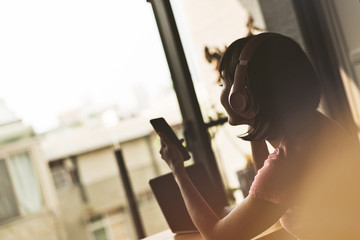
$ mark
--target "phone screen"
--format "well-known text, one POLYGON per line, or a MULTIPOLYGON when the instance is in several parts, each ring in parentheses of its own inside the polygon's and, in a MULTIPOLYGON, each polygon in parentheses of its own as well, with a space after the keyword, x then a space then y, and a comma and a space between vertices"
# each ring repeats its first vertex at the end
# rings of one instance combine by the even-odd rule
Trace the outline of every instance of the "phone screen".
POLYGON ((159 118, 151 119, 150 122, 156 132, 161 132, 167 135, 170 140, 171 141, 172 141, 182 154, 185 161, 186 160, 191 159, 189 153, 182 144, 172 129, 165 120, 165 119, 161 117, 159 118))

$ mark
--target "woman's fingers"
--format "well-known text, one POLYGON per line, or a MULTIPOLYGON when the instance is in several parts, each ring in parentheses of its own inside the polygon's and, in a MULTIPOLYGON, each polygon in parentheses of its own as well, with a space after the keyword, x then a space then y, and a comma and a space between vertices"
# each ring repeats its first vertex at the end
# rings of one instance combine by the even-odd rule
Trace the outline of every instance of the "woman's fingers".
MULTIPOLYGON (((182 144, 185 142, 185 139, 181 138, 180 140, 182 144)), ((186 146, 183 147, 188 151, 190 151, 188 147, 186 146)))
MULTIPOLYGON (((176 169, 183 167, 183 159, 181 154, 173 142, 171 142, 167 135, 161 132, 158 133, 158 134, 160 138, 161 147, 159 152, 161 156, 161 157, 168 165, 172 171, 176 171, 176 169)), ((185 141, 182 138, 181 142, 185 141)))
POLYGON ((166 145, 160 137, 160 141, 161 147, 162 148, 166 147, 166 145))
POLYGON ((158 134, 161 140, 161 142, 162 142, 166 145, 172 144, 171 143, 171 142, 166 134, 165 134, 161 132, 158 133, 158 134))
POLYGON ((160 141, 161 145, 160 154, 161 154, 163 159, 165 158, 163 157, 168 158, 174 156, 176 149, 175 145, 169 140, 168 136, 160 132, 158 134, 160 137, 160 141))

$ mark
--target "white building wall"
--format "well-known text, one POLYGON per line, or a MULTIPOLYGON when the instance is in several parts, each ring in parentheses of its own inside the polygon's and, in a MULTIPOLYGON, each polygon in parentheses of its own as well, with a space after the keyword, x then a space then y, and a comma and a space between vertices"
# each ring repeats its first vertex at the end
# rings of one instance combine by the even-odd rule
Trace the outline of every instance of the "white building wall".
POLYGON ((90 185, 93 183, 104 180, 110 177, 119 176, 119 173, 115 157, 111 147, 107 147, 109 148, 104 148, 100 150, 92 151, 77 156, 78 165, 78 169, 81 181, 83 185, 90 185))

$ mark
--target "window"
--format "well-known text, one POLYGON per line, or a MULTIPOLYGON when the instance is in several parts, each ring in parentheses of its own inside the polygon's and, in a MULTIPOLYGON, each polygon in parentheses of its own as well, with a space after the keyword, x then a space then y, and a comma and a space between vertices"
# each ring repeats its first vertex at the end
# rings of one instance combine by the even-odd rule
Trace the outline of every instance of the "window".
MULTIPOLYGON (((63 221, 73 223, 60 226, 73 239, 94 239, 109 238, 108 231, 101 227, 92 229, 91 234, 83 223, 90 216, 122 208, 127 209, 114 219, 115 227, 111 227, 114 236, 121 235, 120 239, 137 239, 131 218, 113 150, 114 143, 120 142, 143 224, 147 235, 164 230, 168 227, 148 184, 149 179, 169 171, 167 167, 158 154, 159 142, 149 123, 149 119, 162 116, 172 125, 181 124, 181 116, 153 13, 150 4, 143 0, 127 1, 111 1, 105 4, 99 2, 75 1, 46 4, 36 1, 26 6, 26 11, 14 4, 0 4, 1 20, 0 29, 5 37, 0 39, 0 63, 4 71, 0 71, 0 78, 6 82, 0 90, 0 95, 15 114, 25 123, 31 125, 39 139, 39 155, 45 159, 34 159, 39 165, 40 173, 50 167, 53 183, 46 183, 45 199, 54 199, 60 204, 53 204, 63 221), (78 157, 75 180, 64 162, 68 157, 78 157), (61 16, 67 16, 60 22, 61 16), (158 144, 154 149, 152 144, 158 144), (7 25, 1 22, 12 23, 7 25)), ((19 175, 11 169, 10 156, 5 159, 9 177, 19 215, 37 207, 41 201, 38 187, 31 187, 32 193, 28 192, 27 181, 15 181, 19 175), (24 197, 34 198, 30 207, 23 201, 24 197)), ((29 173, 29 178, 37 179, 29 173)), ((24 158, 30 155, 18 156, 24 158)))
POLYGON ((74 185, 70 175, 68 171, 66 171, 63 167, 57 166, 52 169, 52 174, 54 182, 55 185, 57 189, 68 188, 74 185))
POLYGON ((0 160, 0 221, 6 220, 8 219, 19 215, 19 211, 17 206, 16 204, 16 200, 15 196, 10 179, 10 178, 4 159, 0 160))
POLYGON ((88 226, 90 238, 92 240, 111 240, 111 239, 107 230, 106 225, 104 225, 104 223, 102 219, 92 223, 88 226))
MULTIPOLYGON (((238 38, 247 36, 250 33, 254 33, 264 28, 264 24, 258 17, 250 15, 241 2, 236 0, 218 1, 209 2, 205 0, 196 1, 196 7, 191 0, 172 0, 171 2, 175 18, 193 80, 196 93, 201 109, 204 121, 208 123, 215 120, 219 120, 227 115, 219 100, 220 98, 221 88, 218 83, 219 76, 216 68, 222 54, 230 43, 238 38), (253 16, 255 20, 253 26, 251 20, 253 16)), ((211 139, 212 147, 217 160, 217 164, 225 186, 231 200, 241 201, 245 194, 240 191, 248 186, 240 186, 240 181, 239 177, 250 161, 250 144, 241 140, 236 136, 246 132, 247 126, 240 126, 234 127, 227 124, 215 126, 208 128, 209 135, 211 139)))
POLYGON ((63 189, 68 189, 72 187, 76 184, 75 173, 76 170, 73 161, 68 158, 64 160, 62 159, 57 161, 53 161, 49 163, 49 167, 50 167, 53 179, 55 186, 58 190, 63 189))
POLYGON ((35 212, 41 209, 42 205, 42 198, 38 180, 35 173, 30 156, 28 152, 23 152, 11 155, 4 159, 0 160, 0 222, 17 216, 35 212))
POLYGON ((105 228, 100 228, 93 231, 93 236, 95 240, 108 240, 109 238, 107 237, 106 230, 105 228))

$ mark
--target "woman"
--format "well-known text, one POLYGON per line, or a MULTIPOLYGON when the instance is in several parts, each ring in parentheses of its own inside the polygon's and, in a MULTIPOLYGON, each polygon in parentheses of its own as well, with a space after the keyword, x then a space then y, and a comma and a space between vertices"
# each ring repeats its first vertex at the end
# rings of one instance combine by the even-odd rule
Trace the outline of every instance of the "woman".
POLYGON ((249 124, 249 130, 242 139, 251 141, 252 152, 255 165, 258 171, 247 198, 227 216, 221 218, 215 214, 193 185, 185 171, 181 155, 164 134, 160 134, 162 145, 160 151, 162 157, 168 164, 180 189, 191 218, 204 239, 251 239, 264 231, 280 219, 281 224, 290 234, 300 239, 359 239, 357 217, 360 213, 357 204, 360 199, 357 185, 360 181, 357 176, 360 161, 359 148, 356 141, 349 136, 338 124, 317 111, 320 99, 320 84, 311 64, 299 45, 290 38, 274 33, 265 33, 237 40, 228 47, 221 60, 219 67, 223 88, 220 100, 227 113, 231 125, 249 124), (276 150, 269 154, 265 141, 269 142, 276 150))

